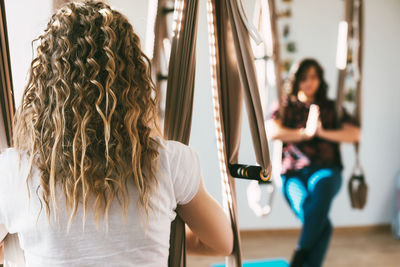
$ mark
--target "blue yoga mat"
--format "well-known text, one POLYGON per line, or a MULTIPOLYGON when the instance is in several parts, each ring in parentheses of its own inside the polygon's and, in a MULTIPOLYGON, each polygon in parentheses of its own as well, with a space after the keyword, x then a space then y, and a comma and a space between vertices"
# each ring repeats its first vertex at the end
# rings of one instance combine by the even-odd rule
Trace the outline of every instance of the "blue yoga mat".
MULTIPOLYGON (((284 259, 279 258, 275 259, 263 259, 247 261, 244 261, 242 265, 244 267, 288 267, 289 265, 289 263, 284 259)), ((223 263, 221 264, 213 264, 212 267, 225 267, 225 264, 223 263)))

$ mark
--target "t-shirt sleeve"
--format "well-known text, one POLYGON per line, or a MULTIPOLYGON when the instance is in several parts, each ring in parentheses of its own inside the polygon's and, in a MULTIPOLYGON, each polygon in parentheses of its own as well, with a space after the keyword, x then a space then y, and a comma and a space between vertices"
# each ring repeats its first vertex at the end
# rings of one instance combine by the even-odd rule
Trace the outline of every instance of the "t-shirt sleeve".
POLYGON ((171 164, 173 184, 175 195, 177 205, 182 205, 186 204, 192 200, 197 193, 199 188, 201 177, 200 163, 199 158, 196 152, 189 147, 183 144, 174 141, 175 149, 174 156, 170 164, 171 164))
POLYGON ((6 190, 9 186, 7 182, 8 180, 9 172, 7 166, 7 150, 4 152, 0 153, 0 225, 4 224, 6 223, 5 206, 7 202, 7 197, 6 190))
POLYGON ((268 118, 269 119, 275 120, 280 119, 280 117, 279 102, 277 101, 274 103, 273 103, 271 108, 270 111, 268 118))
POLYGON ((19 159, 18 154, 14 148, 9 148, 4 151, 0 153, 0 225, 4 225, 6 227, 10 227, 10 218, 11 220, 10 212, 18 210, 18 203, 15 201, 17 192, 16 190, 17 186, 17 182, 16 178, 17 168, 18 164, 17 163, 19 159))

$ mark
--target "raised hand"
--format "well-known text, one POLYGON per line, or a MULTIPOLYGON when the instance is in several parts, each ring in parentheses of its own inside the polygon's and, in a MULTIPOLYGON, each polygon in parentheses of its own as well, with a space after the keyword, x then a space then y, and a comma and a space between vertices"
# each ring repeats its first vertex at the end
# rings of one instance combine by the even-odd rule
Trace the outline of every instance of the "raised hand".
POLYGON ((304 129, 304 133, 307 138, 310 139, 315 136, 318 128, 319 122, 320 121, 319 118, 320 113, 319 110, 319 106, 312 104, 310 107, 310 108, 307 121, 306 126, 304 129))

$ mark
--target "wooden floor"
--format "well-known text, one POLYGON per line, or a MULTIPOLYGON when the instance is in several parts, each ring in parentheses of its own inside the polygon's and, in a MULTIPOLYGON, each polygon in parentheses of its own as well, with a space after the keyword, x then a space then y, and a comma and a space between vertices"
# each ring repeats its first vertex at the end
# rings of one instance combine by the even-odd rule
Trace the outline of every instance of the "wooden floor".
MULTIPOLYGON (((379 226, 375 227, 349 228, 343 228, 335 229, 324 266, 327 267, 335 267, 339 266, 348 267, 400 267, 400 240, 395 240, 391 235, 389 226, 379 226)), ((244 232, 241 234, 242 242, 242 253, 245 260, 251 259, 274 258, 284 258, 289 259, 296 243, 300 231, 294 230, 280 230, 276 231, 270 231, 244 232)), ((224 258, 188 256, 188 267, 198 267, 209 266, 213 263, 217 263, 224 262, 224 258)))

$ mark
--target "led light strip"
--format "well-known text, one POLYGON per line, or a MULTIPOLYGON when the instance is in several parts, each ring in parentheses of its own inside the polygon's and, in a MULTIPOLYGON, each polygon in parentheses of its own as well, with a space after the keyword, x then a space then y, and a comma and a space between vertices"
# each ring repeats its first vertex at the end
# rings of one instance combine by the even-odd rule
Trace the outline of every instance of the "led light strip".
POLYGON ((216 31, 214 22, 213 5, 211 0, 208 0, 207 6, 208 8, 208 23, 209 41, 210 63, 211 82, 213 102, 214 106, 214 113, 218 153, 222 187, 223 203, 225 212, 229 215, 229 211, 233 210, 232 203, 232 191, 229 184, 227 169, 227 160, 225 156, 224 138, 222 130, 222 126, 221 122, 219 101, 218 94, 217 77, 216 54, 216 31))
POLYGON ((179 38, 180 36, 180 35, 182 24, 183 11, 185 3, 184 0, 176 0, 175 3, 173 19, 173 26, 174 38, 179 38))
POLYGON ((353 48, 352 46, 353 54, 354 78, 358 83, 361 79, 361 74, 359 62, 360 52, 360 46, 361 42, 360 33, 360 28, 361 26, 359 21, 361 10, 361 1, 359 0, 355 0, 354 4, 353 19, 353 37, 352 35, 353 40, 352 42, 353 48))

